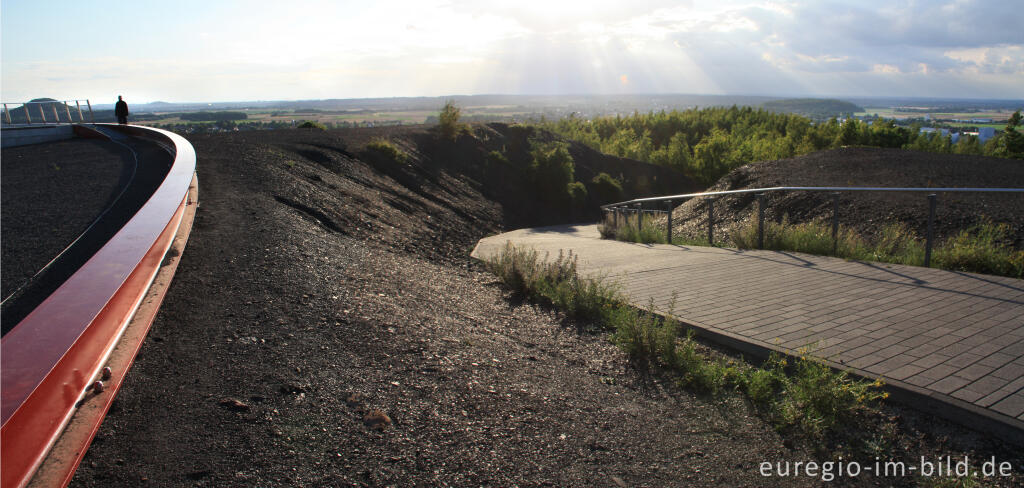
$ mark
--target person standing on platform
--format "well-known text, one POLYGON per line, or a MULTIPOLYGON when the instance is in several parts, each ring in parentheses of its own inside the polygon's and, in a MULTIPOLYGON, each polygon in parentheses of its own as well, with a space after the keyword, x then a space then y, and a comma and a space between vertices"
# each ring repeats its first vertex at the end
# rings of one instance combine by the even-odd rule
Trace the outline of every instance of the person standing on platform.
POLYGON ((118 123, 123 125, 127 123, 127 118, 129 114, 127 103, 126 103, 119 94, 117 103, 115 105, 115 114, 118 120, 118 123))

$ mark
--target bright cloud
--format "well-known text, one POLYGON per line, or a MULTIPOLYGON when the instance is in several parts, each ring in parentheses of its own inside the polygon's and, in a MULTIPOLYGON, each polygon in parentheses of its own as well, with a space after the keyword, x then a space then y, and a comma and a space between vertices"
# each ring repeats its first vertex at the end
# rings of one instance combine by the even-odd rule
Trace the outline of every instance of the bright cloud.
POLYGON ((133 100, 199 101, 502 93, 706 93, 798 95, 901 95, 1024 98, 1024 38, 1020 33, 1024 11, 1011 2, 952 0, 926 4, 907 0, 867 0, 863 2, 793 1, 650 2, 517 0, 511 1, 430 0, 413 2, 249 1, 114 2, 102 9, 70 0, 61 4, 12 0, 1 3, 2 94, 6 102, 42 96, 108 99, 115 93, 131 94, 133 100), (86 22, 64 22, 52 28, 29 22, 56 8, 86 22))

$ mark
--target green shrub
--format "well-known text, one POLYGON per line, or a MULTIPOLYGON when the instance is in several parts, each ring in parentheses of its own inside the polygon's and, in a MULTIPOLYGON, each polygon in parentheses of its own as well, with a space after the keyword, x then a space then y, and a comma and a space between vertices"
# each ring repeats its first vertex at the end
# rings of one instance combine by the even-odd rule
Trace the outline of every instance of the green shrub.
POLYGON ((488 166, 509 166, 510 163, 507 157, 502 153, 496 150, 489 152, 485 160, 488 166))
POLYGON ((660 363, 672 365, 678 362, 677 351, 675 342, 678 336, 679 323, 673 319, 663 318, 650 311, 643 311, 628 307, 620 307, 611 314, 612 326, 615 331, 612 335, 612 342, 618 345, 629 355, 632 360, 647 363, 660 363))
POLYGON ((1013 239, 1008 224, 994 224, 990 222, 985 222, 970 229, 962 231, 935 250, 933 256, 935 265, 941 268, 954 270, 993 274, 1020 278, 1024 277, 1024 250, 1014 250, 1008 243, 1013 239))
POLYGON ((314 121, 303 121, 301 124, 297 125, 297 128, 302 129, 314 129, 324 131, 328 128, 324 124, 314 121))
POLYGON ((621 201, 623 193, 622 183, 617 179, 604 172, 601 172, 591 180, 591 188, 596 202, 600 205, 621 201))
POLYGON ((407 163, 409 156, 395 145, 386 139, 375 139, 367 144, 366 151, 375 156, 384 158, 389 161, 400 163, 407 163))
POLYGON ((568 194, 572 206, 577 209, 582 208, 585 206, 588 194, 587 190, 583 183, 576 181, 578 182, 569 183, 566 190, 568 194))
POLYGON ((651 216, 643 214, 630 214, 628 215, 620 215, 619 219, 620 224, 615 233, 615 238, 620 241, 650 244, 654 243, 661 244, 666 243, 667 235, 665 230, 655 225, 654 218, 651 216))
POLYGON ((569 152, 567 143, 555 141, 541 144, 534 144, 531 151, 532 159, 529 168, 535 187, 539 189, 540 197, 550 202, 564 202, 568 197, 567 189, 569 184, 574 181, 574 160, 569 152))
POLYGON ((447 99, 439 114, 439 130, 442 137, 453 140, 457 138, 459 134, 467 130, 467 127, 459 122, 461 115, 461 109, 455 105, 454 101, 447 99))
POLYGON ((502 252, 485 261, 485 266, 515 292, 525 297, 553 305, 563 310, 569 317, 585 320, 595 321, 603 325, 609 325, 611 313, 624 302, 616 287, 598 279, 589 279, 580 277, 577 270, 577 258, 571 254, 560 253, 556 260, 549 262, 539 257, 535 250, 527 248, 518 248, 507 242, 502 252))

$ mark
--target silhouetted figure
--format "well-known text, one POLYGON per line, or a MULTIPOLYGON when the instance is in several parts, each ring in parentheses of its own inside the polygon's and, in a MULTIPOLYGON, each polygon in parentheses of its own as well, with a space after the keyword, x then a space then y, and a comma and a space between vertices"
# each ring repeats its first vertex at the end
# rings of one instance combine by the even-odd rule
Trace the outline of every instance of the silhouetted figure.
POLYGON ((127 124, 127 118, 129 114, 127 103, 123 101, 122 96, 118 95, 118 101, 115 105, 115 114, 118 120, 118 124, 127 124))

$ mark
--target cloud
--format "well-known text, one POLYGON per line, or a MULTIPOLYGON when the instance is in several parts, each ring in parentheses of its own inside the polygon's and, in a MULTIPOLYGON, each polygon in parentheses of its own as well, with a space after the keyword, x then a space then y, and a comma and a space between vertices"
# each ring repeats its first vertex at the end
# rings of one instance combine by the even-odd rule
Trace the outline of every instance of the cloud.
POLYGON ((135 26, 130 32, 105 36, 77 32, 78 24, 65 25, 69 41, 50 44, 16 33, 27 14, 3 2, 3 89, 6 97, 73 96, 134 88, 157 99, 206 101, 250 99, 430 95, 461 93, 723 93, 789 95, 897 95, 952 96, 970 92, 979 97, 1021 98, 1024 75, 1024 40, 1021 36, 1022 9, 1008 1, 952 0, 925 2, 911 0, 811 1, 623 2, 607 0, 526 0, 483 2, 464 0, 425 0, 417 2, 312 3, 246 2, 246 9, 217 1, 174 22, 158 22, 180 8, 162 11, 163 18, 140 6, 125 7, 118 18, 135 26), (95 59, 95 53, 117 53, 117 57, 95 59))

